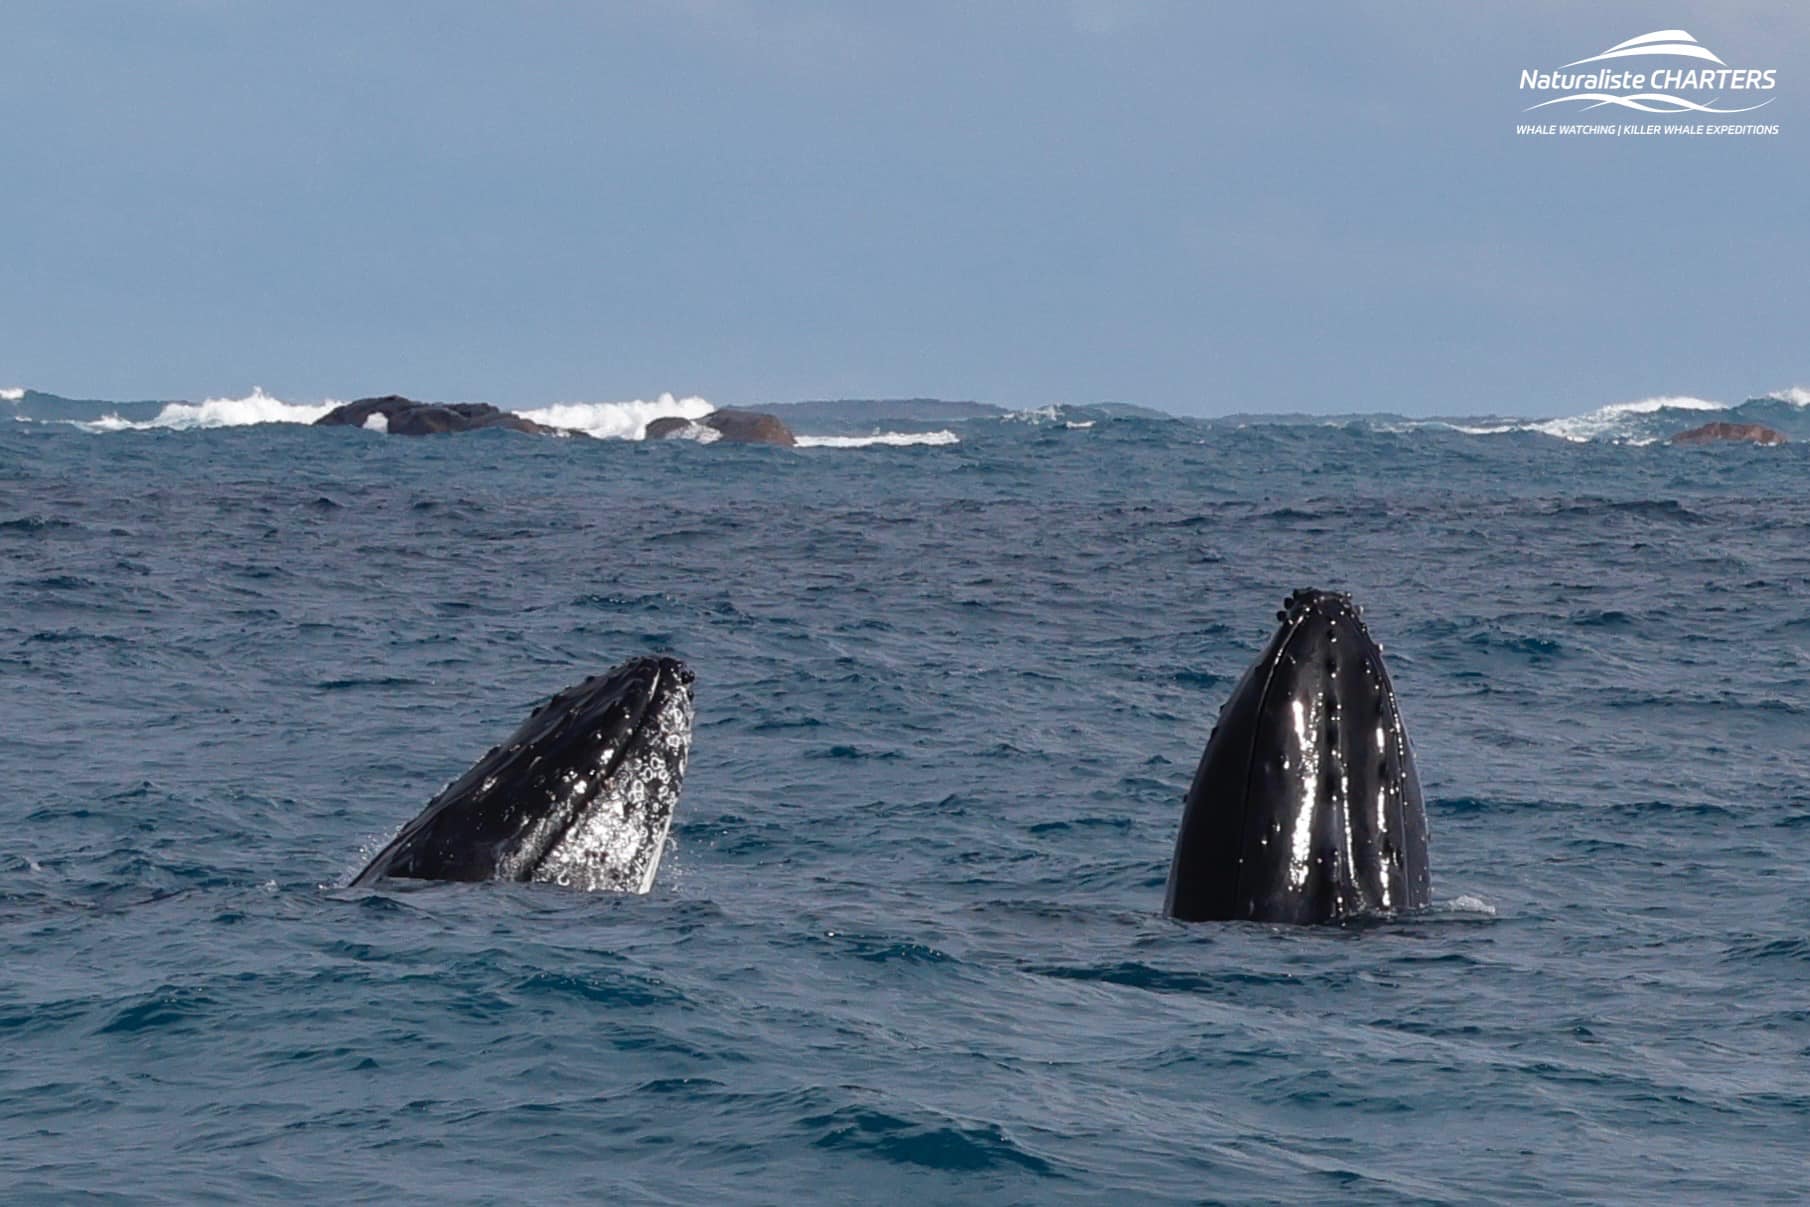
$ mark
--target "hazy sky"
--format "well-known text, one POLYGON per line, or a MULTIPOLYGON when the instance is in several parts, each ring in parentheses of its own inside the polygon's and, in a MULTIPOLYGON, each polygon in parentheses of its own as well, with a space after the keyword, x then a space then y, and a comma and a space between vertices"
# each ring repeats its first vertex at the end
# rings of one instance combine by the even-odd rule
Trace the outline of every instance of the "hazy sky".
POLYGON ((1667 392, 1731 400, 1810 381, 1810 5, 1546 4, 875 3, 706 0, 662 4, 204 0, 4 0, 0 34, 0 381, 76 396, 194 398, 264 389, 294 401, 388 392, 519 405, 694 392, 728 405, 816 397, 933 395, 1017 404, 1122 400, 1185 413, 1299 409, 1560 414, 1667 392), (1775 138, 1520 138, 1522 67, 1549 69, 1661 28, 1684 28, 1731 65, 1777 68, 1776 101, 1748 119, 1779 124, 1775 138))

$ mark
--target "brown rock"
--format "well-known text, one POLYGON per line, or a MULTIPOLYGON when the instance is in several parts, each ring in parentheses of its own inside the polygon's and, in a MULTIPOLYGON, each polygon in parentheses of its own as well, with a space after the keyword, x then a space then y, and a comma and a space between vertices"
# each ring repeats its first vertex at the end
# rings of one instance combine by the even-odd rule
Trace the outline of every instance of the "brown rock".
POLYGON ((714 411, 696 421, 675 417, 664 417, 648 422, 644 434, 647 439, 669 438, 687 431, 695 424, 710 428, 718 432, 723 441, 731 443, 750 443, 792 446, 796 444, 796 437, 786 425, 772 414, 731 409, 714 411))
POLYGON ((1750 423, 1712 422, 1671 437, 1670 444, 1697 445, 1726 441, 1754 443, 1764 445, 1776 445, 1789 442, 1783 433, 1763 425, 1750 423))
POLYGON ((577 435, 581 433, 539 424, 487 404, 473 403, 450 404, 426 403, 392 395, 362 399, 339 406, 314 422, 318 425, 343 425, 363 427, 372 414, 385 416, 388 433, 414 436, 440 434, 498 427, 532 434, 577 435))
POLYGON ((735 410, 717 410, 704 417, 702 422, 720 432, 723 440, 734 443, 755 443, 791 446, 796 445, 796 438, 787 426, 775 416, 767 413, 735 410))

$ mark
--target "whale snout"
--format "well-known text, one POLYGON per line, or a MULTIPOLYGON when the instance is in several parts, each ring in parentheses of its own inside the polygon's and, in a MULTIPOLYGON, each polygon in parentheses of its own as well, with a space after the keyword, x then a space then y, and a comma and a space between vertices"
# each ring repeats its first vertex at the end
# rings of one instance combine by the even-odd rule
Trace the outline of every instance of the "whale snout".
POLYGON ((1307 589, 1284 599, 1278 631, 1226 701, 1188 792, 1171 871, 1166 912, 1184 920, 1241 919, 1288 922, 1319 922, 1423 907, 1429 899, 1424 806, 1407 736, 1382 656, 1352 598, 1340 592, 1307 589))
POLYGON ((647 892, 661 858, 687 764, 693 724, 695 674, 679 658, 641 655, 559 692, 536 708, 515 732, 444 789, 374 857, 353 883, 366 884, 388 877, 421 879, 543 881, 586 888, 647 892))

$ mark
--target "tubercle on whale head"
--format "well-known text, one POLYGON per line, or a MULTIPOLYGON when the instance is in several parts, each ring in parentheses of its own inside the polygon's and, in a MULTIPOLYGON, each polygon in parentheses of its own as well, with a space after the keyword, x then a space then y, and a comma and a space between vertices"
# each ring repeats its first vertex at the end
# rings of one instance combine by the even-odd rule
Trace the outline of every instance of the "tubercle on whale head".
POLYGON ((1348 618, 1362 627, 1362 609, 1348 593, 1314 588, 1298 588, 1284 598, 1282 610, 1276 615, 1279 621, 1296 622, 1310 615, 1316 614, 1330 618, 1339 617, 1348 618))
POLYGON ((1346 593, 1304 588, 1289 594, 1277 616, 1281 626, 1268 651, 1283 659, 1299 658, 1306 649, 1322 643, 1331 648, 1342 642, 1363 651, 1365 665, 1380 675, 1382 646, 1373 638, 1364 620, 1362 608, 1346 593))

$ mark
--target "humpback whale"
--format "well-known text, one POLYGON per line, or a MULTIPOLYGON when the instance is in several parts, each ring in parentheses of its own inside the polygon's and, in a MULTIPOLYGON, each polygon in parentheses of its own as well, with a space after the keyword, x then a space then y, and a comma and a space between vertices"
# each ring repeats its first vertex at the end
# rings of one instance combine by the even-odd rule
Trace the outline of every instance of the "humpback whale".
POLYGON ((692 673, 681 661, 666 657, 639 657, 559 692, 534 712, 512 735, 439 793, 351 882, 358 887, 386 877, 464 881, 487 880, 538 881, 596 890, 645 892, 650 888, 663 851, 688 758, 693 716, 692 673))
POLYGON ((1349 595, 1304 589, 1287 597, 1278 631, 1238 683, 1221 712, 1187 794, 1169 877, 1165 913, 1180 920, 1252 920, 1289 923, 1330 923, 1361 915, 1424 908, 1430 901, 1426 817, 1419 781, 1393 689, 1380 654, 1349 595))

